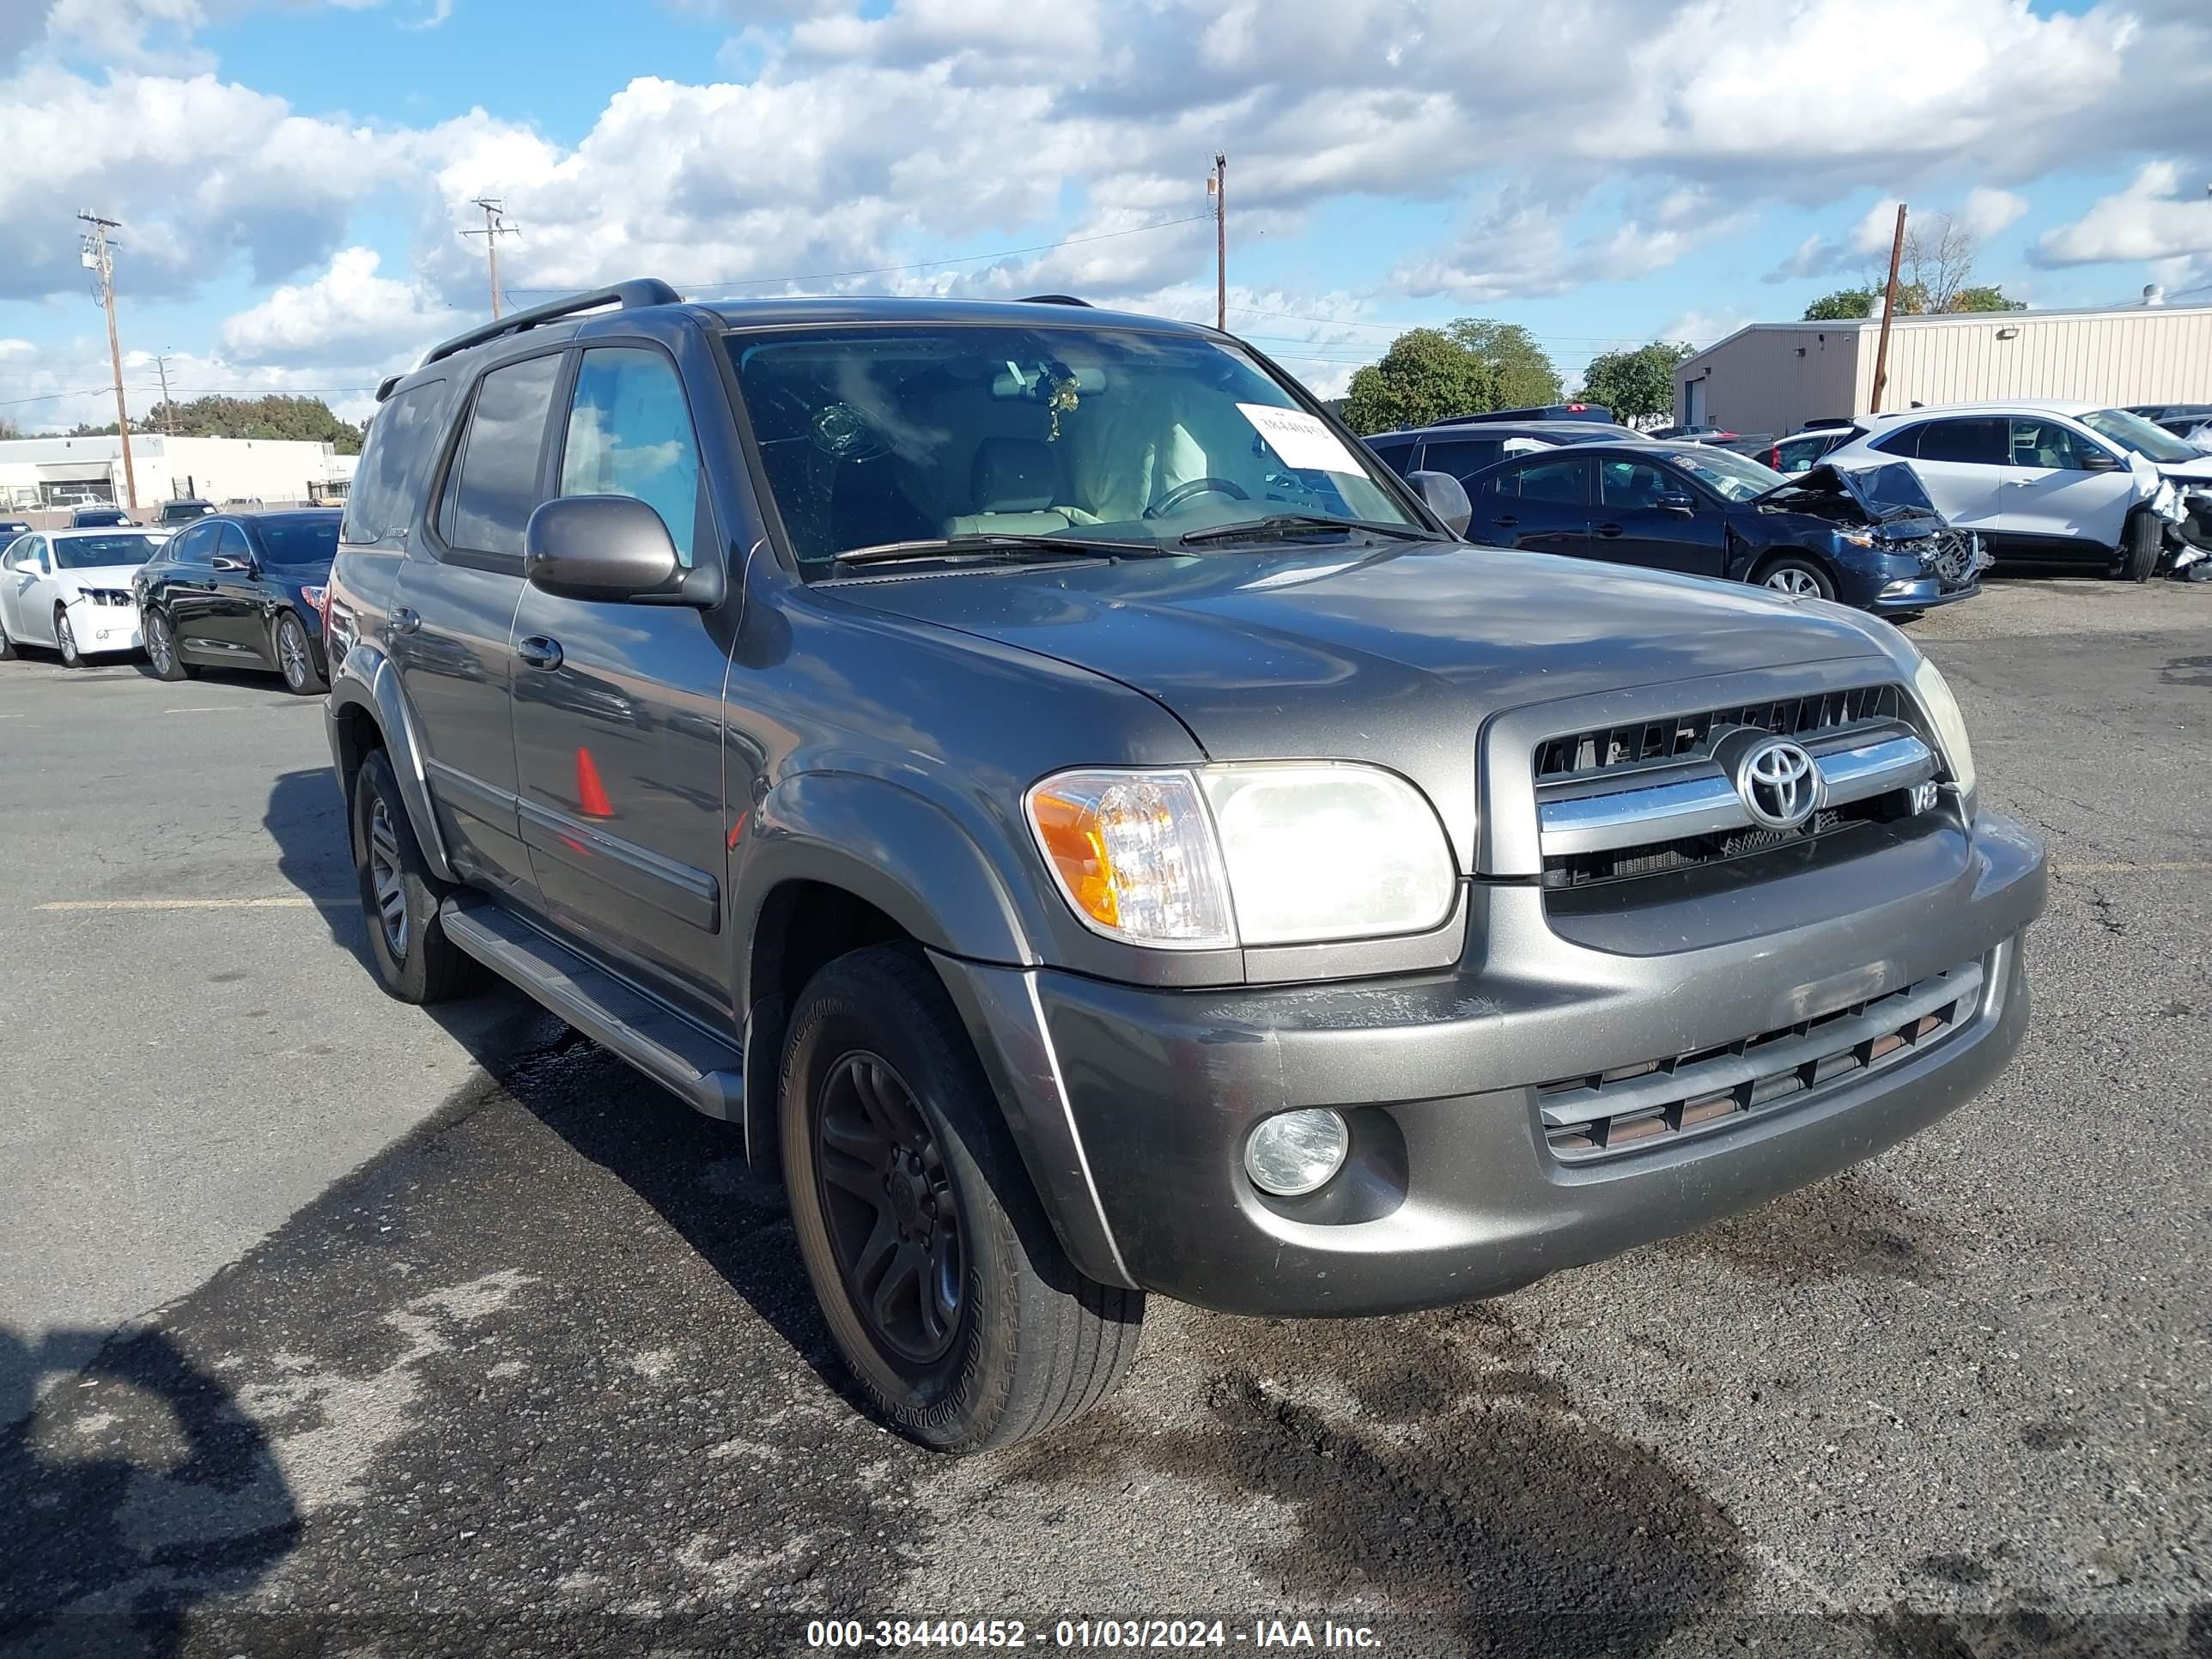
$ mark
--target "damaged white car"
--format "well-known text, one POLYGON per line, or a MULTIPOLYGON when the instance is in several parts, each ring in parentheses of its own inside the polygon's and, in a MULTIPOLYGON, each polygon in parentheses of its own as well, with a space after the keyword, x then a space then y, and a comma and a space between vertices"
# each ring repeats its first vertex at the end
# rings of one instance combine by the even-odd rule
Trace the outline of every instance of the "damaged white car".
POLYGON ((143 529, 118 527, 32 532, 15 538, 0 554, 0 659, 14 657, 19 646, 45 647, 58 652, 65 665, 76 668, 90 657, 135 652, 140 647, 138 610, 131 589, 131 576, 167 538, 143 529))

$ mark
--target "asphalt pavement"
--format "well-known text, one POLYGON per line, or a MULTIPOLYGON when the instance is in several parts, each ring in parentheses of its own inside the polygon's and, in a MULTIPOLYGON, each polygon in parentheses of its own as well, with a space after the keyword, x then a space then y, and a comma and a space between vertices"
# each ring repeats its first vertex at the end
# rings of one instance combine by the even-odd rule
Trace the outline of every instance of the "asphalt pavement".
POLYGON ((956 1462, 916 1452, 852 1409, 771 1185, 745 1172, 737 1142, 512 993, 490 993, 435 1017, 387 1001, 371 983, 316 705, 243 675, 167 686, 132 669, 0 664, 0 946, 8 1039, 0 1151, 0 1650, 46 1655, 799 1652, 814 1621, 848 1620, 918 1652, 912 1621, 1019 1621, 1027 1646, 1109 1646, 1102 1620, 1183 1620, 1231 1651, 1276 1633, 1389 1654, 2212 1654, 2212 1214, 2201 1150, 2212 1059, 2211 587, 2015 581, 1915 626, 1966 703, 1988 799, 2050 838, 2057 879, 2029 956, 2039 1006, 2021 1058, 1986 1097, 1873 1164, 1736 1220, 1477 1306, 1384 1322, 1265 1322, 1152 1304, 1138 1368, 1106 1411, 1032 1448, 956 1462))

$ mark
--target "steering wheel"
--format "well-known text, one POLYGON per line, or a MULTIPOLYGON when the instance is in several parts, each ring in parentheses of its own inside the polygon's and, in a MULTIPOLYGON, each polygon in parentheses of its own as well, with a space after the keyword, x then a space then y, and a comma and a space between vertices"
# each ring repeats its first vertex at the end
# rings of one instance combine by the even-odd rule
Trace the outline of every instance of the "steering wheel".
POLYGON ((1212 476, 1207 476, 1189 480, 1172 489, 1144 511, 1143 517, 1148 520, 1164 516, 1200 495, 1209 493, 1224 495, 1240 501, 1250 500, 1248 492, 1231 480, 1212 476))

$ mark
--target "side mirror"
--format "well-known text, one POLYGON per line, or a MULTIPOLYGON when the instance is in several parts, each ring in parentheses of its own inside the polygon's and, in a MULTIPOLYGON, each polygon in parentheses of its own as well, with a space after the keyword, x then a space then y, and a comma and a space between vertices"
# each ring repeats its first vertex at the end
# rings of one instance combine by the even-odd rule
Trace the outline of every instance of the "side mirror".
POLYGON ((2108 453, 2100 450, 2091 449, 2084 452, 2081 459, 2084 470, 2098 472, 2117 470, 2121 463, 2108 453))
POLYGON ((1673 495, 1661 497, 1656 503, 1661 511, 1671 516, 1684 518, 1694 518, 1696 508, 1694 501, 1687 495, 1673 495))
POLYGON ((250 556, 243 558, 233 556, 219 556, 210 559, 210 568, 217 573, 252 574, 258 574, 254 561, 250 556))
POLYGON ((1408 475, 1407 480, 1428 507, 1455 537, 1465 537, 1472 515, 1472 507, 1467 491, 1458 479, 1448 474, 1432 471, 1417 471, 1408 475))
POLYGON ((681 568, 673 543, 659 513, 642 501, 623 495, 568 496, 546 501, 534 510, 525 530, 525 573, 527 581, 550 593, 585 600, 625 602, 666 592, 681 568))
POLYGON ((40 574, 36 559, 27 556, 16 561, 7 568, 15 574, 34 575, 40 574))

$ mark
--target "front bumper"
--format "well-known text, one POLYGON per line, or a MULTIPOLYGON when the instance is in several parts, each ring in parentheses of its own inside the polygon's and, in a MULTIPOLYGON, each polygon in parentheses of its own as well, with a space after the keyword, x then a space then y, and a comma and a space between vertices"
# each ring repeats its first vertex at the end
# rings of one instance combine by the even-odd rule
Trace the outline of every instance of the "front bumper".
POLYGON ((1753 918, 1703 948, 1668 952, 1631 928, 1600 927, 1604 949, 1557 931, 1535 885, 1477 884, 1466 957, 1450 974, 1296 987, 1172 992, 940 958, 939 966, 972 1027, 1062 1241, 1086 1273, 1224 1311, 1276 1316, 1377 1315, 1492 1296, 1759 1203, 1871 1157, 1964 1103, 1999 1073, 2019 1045, 2029 1008, 2021 942, 2045 899, 2043 849, 2012 821, 1984 811, 1971 830, 1954 823, 1899 860, 1878 902, 1866 903, 1868 871, 1835 872, 1825 888, 1743 907, 1747 919, 1771 910, 1790 925, 1761 934, 1753 918), (1856 1004, 1971 962, 1984 974, 1971 1012, 1924 1051, 1711 1133, 1592 1163, 1562 1162, 1546 1143, 1535 1085, 1728 1044, 1856 1004), (1253 1125, 1279 1109, 1326 1104, 1346 1111, 1354 1145, 1346 1169, 1318 1193, 1293 1201, 1264 1198, 1243 1175, 1242 1147, 1253 1125))
POLYGON ((1916 614, 1978 596, 1983 591, 1978 579, 1960 587, 1946 590, 1937 577, 1927 576, 1887 583, 1866 602, 1863 608, 1877 615, 1916 614))
POLYGON ((70 607, 70 619, 80 654, 87 657, 128 653, 142 649, 139 614, 134 607, 94 606, 80 602, 70 607))

